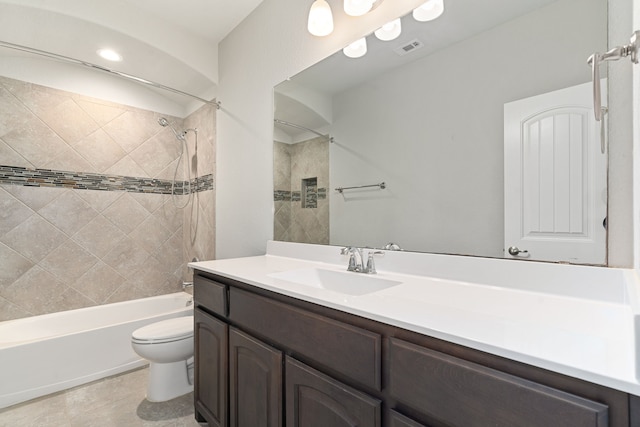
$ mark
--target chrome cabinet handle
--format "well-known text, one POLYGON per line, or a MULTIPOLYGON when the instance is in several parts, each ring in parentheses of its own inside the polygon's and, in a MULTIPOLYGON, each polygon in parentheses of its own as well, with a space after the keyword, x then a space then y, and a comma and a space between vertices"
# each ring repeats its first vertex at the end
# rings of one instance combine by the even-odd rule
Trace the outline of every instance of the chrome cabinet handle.
POLYGON ((528 250, 521 250, 518 248, 514 246, 512 246, 508 248, 508 253, 513 256, 526 255, 530 254, 529 253, 528 250))

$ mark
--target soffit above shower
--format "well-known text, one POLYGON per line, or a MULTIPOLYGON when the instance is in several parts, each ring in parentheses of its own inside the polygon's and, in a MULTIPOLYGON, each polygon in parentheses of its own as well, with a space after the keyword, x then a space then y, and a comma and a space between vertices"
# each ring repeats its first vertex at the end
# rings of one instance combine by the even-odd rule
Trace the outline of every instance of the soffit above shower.
MULTIPOLYGON (((138 0, 134 2, 123 0, 98 1, 56 0, 0 0, 0 40, 89 62, 161 84, 210 100, 216 96, 218 77, 217 44, 262 2, 262 0, 184 0, 177 2, 170 0, 138 0), (125 60, 114 64, 96 56, 96 49, 109 47, 119 51, 125 60)), ((34 74, 34 63, 43 75, 59 68, 51 59, 25 58, 25 54, 9 49, 0 49, 0 73, 7 70, 8 77, 19 78, 16 74, 28 68, 30 74, 34 74)))

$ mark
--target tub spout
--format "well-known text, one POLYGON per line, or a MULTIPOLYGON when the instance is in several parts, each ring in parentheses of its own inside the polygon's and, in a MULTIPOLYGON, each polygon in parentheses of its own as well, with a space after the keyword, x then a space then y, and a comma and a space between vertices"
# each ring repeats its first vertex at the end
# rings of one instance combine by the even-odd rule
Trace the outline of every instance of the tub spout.
MULTIPOLYGON (((194 285, 192 281, 183 281, 182 284, 182 290, 186 292, 186 289, 189 288, 193 288, 193 284, 194 285)), ((193 303, 193 295, 186 303, 186 305, 187 307, 192 305, 193 303)))

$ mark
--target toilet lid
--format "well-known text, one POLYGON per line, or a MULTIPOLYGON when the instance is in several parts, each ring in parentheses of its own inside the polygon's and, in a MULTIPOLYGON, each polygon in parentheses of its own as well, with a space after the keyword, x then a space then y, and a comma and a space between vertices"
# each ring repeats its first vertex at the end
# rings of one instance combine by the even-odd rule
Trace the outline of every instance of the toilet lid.
POLYGON ((132 333, 132 338, 138 341, 157 342, 161 341, 176 340, 186 338, 193 336, 193 316, 182 316, 161 321, 139 328, 132 333))

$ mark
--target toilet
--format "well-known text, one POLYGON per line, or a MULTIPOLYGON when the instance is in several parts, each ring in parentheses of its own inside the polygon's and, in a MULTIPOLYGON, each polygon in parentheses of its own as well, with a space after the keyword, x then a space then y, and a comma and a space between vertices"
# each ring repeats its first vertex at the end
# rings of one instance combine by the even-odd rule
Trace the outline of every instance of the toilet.
POLYGON ((193 316, 182 316, 161 321, 139 328, 132 333, 132 348, 140 356, 150 362, 147 389, 147 400, 151 402, 160 402, 169 400, 193 391, 193 359, 194 349, 193 316))

